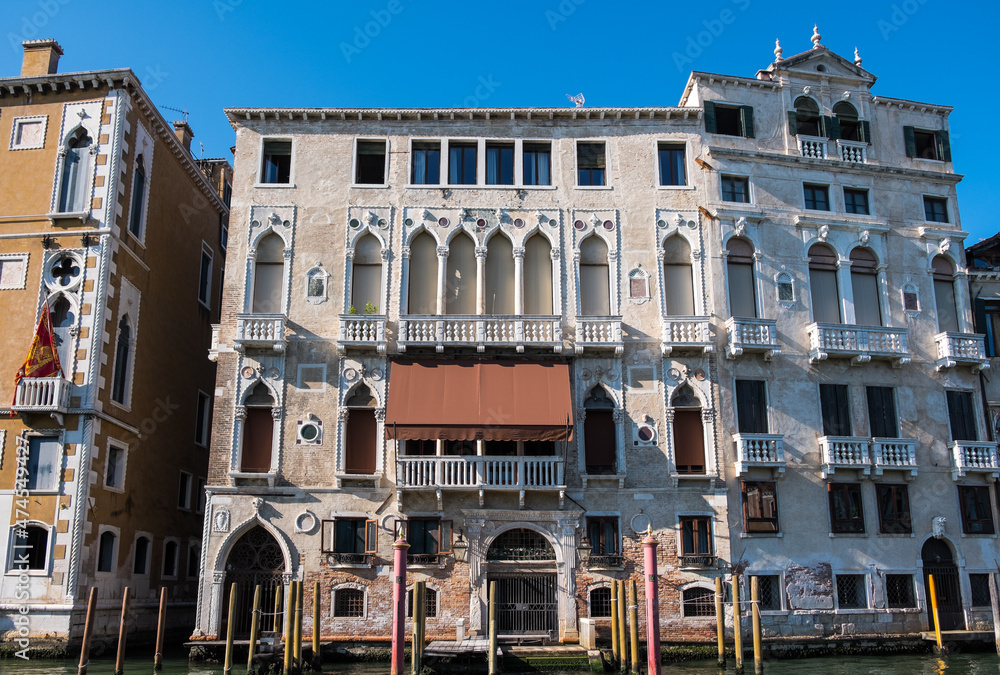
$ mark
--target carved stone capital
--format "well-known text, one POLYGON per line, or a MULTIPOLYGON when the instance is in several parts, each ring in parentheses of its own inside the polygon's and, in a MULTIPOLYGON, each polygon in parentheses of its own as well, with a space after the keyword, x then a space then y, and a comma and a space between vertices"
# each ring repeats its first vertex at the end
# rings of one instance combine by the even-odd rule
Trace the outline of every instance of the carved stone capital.
POLYGON ((384 423, 386 415, 386 411, 385 408, 377 408, 374 410, 374 414, 378 422, 384 423))
POLYGON ((449 246, 439 246, 436 250, 438 257, 444 259, 448 258, 449 252, 449 246))
POLYGON ((586 411, 583 407, 576 410, 576 419, 581 423, 585 421, 586 417, 586 411))
POLYGON ((523 260, 525 253, 525 247, 514 247, 513 250, 513 256, 515 260, 523 260))
POLYGON ((484 246, 476 246, 475 249, 475 254, 476 258, 481 260, 485 260, 487 255, 488 249, 484 246))
POLYGON ((271 414, 273 420, 277 421, 281 420, 282 416, 283 416, 283 412, 282 408, 276 406, 276 407, 271 408, 271 414))
POLYGON ((240 405, 236 406, 234 415, 236 420, 245 420, 247 415, 247 410, 245 406, 240 405))
POLYGON ((354 247, 350 247, 345 249, 345 259, 349 260, 353 260, 354 254, 354 247))
POLYGON ((553 247, 550 251, 550 258, 554 261, 561 259, 561 248, 557 247, 553 247))
POLYGON ((339 421, 344 422, 348 421, 349 415, 349 408, 339 408, 337 413, 339 421))
POLYGON ((613 418, 616 423, 620 423, 620 422, 624 421, 625 413, 621 408, 617 408, 612 411, 613 418))
POLYGON ((402 259, 407 260, 410 258, 410 246, 403 246, 400 250, 400 254, 402 259))

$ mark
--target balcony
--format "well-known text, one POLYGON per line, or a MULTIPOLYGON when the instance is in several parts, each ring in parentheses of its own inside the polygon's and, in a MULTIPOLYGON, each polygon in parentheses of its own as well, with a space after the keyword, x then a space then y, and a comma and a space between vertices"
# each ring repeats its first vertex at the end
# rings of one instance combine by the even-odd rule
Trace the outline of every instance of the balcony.
POLYGON ((407 567, 443 566, 444 558, 441 554, 429 554, 407 553, 407 567))
POLYGON ((446 347, 476 347, 478 352, 484 352, 488 348, 514 348, 517 353, 524 353, 525 347, 548 348, 559 354, 562 349, 562 331, 561 318, 557 316, 519 316, 451 315, 447 316, 425 315, 410 315, 400 318, 398 344, 401 352, 405 352, 408 347, 434 347, 437 352, 443 352, 446 347))
POLYGON ((818 439, 823 459, 822 475, 824 479, 835 473, 837 469, 860 469, 864 475, 870 475, 871 467, 871 461, 869 453, 869 439, 856 437, 841 437, 825 436, 818 439))
POLYGON ((683 554, 679 556, 679 567, 682 569, 706 569, 716 567, 717 557, 709 554, 683 554))
POLYGON ((619 554, 597 554, 591 553, 586 564, 587 569, 621 569, 624 565, 624 556, 619 554))
POLYGON ((12 412, 21 413, 48 413, 56 415, 68 413, 72 383, 62 378, 50 377, 48 378, 24 378, 19 381, 16 388, 14 400, 11 406, 12 412))
POLYGON ((912 439, 901 439, 873 438, 871 442, 875 476, 881 476, 886 469, 894 469, 909 471, 908 479, 917 475, 917 464, 915 452, 916 441, 912 439))
POLYGON ((611 316, 607 317, 578 317, 576 325, 576 353, 583 353, 585 349, 613 349, 616 356, 620 356, 623 352, 622 320, 620 316, 611 316))
POLYGON ((906 328, 893 328, 813 323, 807 327, 810 340, 810 364, 831 357, 844 357, 852 359, 852 365, 867 363, 873 358, 892 360, 895 368, 911 361, 908 349, 908 334, 906 328))
POLYGON ((326 553, 326 562, 329 566, 346 567, 364 567, 368 568, 372 567, 376 556, 372 553, 326 553))
POLYGON ((782 474, 785 469, 785 461, 783 447, 783 435, 769 434, 750 434, 736 433, 733 438, 737 446, 737 460, 735 464, 736 471, 739 476, 745 476, 751 468, 770 468, 774 474, 782 474))
POLYGON ((992 480, 1000 479, 1000 464, 998 460, 996 443, 987 442, 966 441, 962 440, 950 442, 954 466, 952 470, 953 479, 957 480, 969 473, 985 474, 992 480))
POLYGON ((564 489, 564 470, 562 457, 497 456, 399 456, 397 483, 403 488, 456 489, 564 489))
POLYGON ((269 349, 282 354, 285 350, 285 315, 273 314, 238 314, 237 319, 237 333, 234 342, 234 348, 241 353, 248 349, 269 349))
POLYGON ((770 361, 774 354, 780 353, 780 347, 778 343, 775 320, 752 318, 731 317, 727 322, 728 343, 726 353, 728 358, 733 359, 745 353, 763 353, 765 361, 770 361))
POLYGON ((991 367, 985 352, 984 335, 949 332, 943 332, 935 335, 938 356, 936 366, 938 371, 962 364, 971 366, 974 373, 991 367))
POLYGON ((864 142, 841 140, 837 141, 839 153, 839 158, 843 161, 853 163, 867 163, 867 152, 868 144, 864 142))
POLYGON ((338 352, 344 354, 348 347, 364 350, 373 350, 380 354, 386 354, 386 342, 385 331, 386 317, 382 315, 365 315, 348 314, 339 316, 339 323, 338 352))
POLYGON ((686 316, 664 317, 663 324, 662 353, 665 357, 675 351, 700 351, 707 354, 715 349, 711 340, 710 323, 708 317, 686 316))
POLYGON ((827 138, 804 136, 799 135, 797 138, 800 156, 805 157, 819 159, 827 159, 827 138))

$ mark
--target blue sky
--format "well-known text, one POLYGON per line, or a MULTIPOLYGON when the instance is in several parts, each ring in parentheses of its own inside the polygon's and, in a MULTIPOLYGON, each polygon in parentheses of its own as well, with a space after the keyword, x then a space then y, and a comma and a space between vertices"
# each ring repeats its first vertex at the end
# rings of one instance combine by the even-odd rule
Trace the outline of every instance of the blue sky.
POLYGON ((676 105, 690 69, 749 76, 773 61, 774 38, 780 38, 787 56, 809 49, 813 23, 818 22, 824 45, 850 59, 858 46, 866 68, 879 77, 874 93, 956 107, 950 121, 955 170, 967 176, 958 187, 963 224, 971 244, 1000 230, 991 216, 989 178, 998 148, 994 118, 998 103, 993 45, 1000 28, 1000 6, 993 3, 928 0, 871 1, 860 4, 766 3, 761 0, 726 0, 696 3, 557 0, 489 2, 410 0, 363 0, 314 3, 253 0, 179 0, 170 3, 115 0, 5 0, 4 43, 0 48, 0 76, 19 74, 22 38, 54 37, 64 46, 61 72, 130 66, 169 121, 181 115, 164 107, 186 109, 195 135, 194 152, 229 158, 234 136, 221 110, 228 106, 323 107, 571 106, 565 95, 583 92, 592 106, 676 105))

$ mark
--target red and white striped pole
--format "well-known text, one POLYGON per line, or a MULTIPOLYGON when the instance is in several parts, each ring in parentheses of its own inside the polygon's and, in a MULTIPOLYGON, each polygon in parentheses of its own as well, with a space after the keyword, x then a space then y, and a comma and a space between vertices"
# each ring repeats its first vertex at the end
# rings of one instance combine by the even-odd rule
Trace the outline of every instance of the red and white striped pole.
POLYGON ((403 675, 404 669, 406 584, 406 556, 409 545, 401 535, 393 544, 394 556, 393 611, 392 632, 391 675, 403 675))
POLYGON ((647 641, 647 675, 660 675, 661 671, 660 662, 660 644, 659 611, 656 554, 658 543, 652 535, 651 524, 647 531, 646 537, 642 541, 644 557, 647 641))

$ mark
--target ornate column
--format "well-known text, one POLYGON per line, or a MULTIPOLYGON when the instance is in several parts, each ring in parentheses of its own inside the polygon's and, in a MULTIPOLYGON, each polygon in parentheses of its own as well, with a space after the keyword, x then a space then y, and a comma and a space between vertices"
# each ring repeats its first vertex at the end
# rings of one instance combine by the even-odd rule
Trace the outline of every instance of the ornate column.
POLYGON ((477 301, 476 310, 478 315, 484 315, 486 312, 485 304, 486 294, 485 282, 487 250, 486 246, 478 246, 474 248, 477 266, 477 301))
POLYGON ((852 264, 850 260, 844 260, 842 259, 837 261, 837 273, 836 271, 841 302, 841 309, 842 323, 847 324, 854 324, 856 321, 856 315, 854 306, 853 285, 850 272, 852 264))
POLYGON ((447 283, 447 262, 449 251, 448 246, 441 246, 436 248, 438 260, 437 293, 437 315, 444 315, 446 308, 445 296, 447 283))
POLYGON ((524 263, 525 247, 516 247, 513 249, 514 263, 514 311, 515 315, 522 315, 524 312, 523 289, 524 271, 524 263))
MULTIPOLYGON (((345 299, 349 307, 352 306, 351 299, 353 296, 353 263, 354 249, 353 246, 345 249, 345 274, 344 279, 345 299)), ((363 313, 363 308, 357 308, 359 313, 363 313)))

